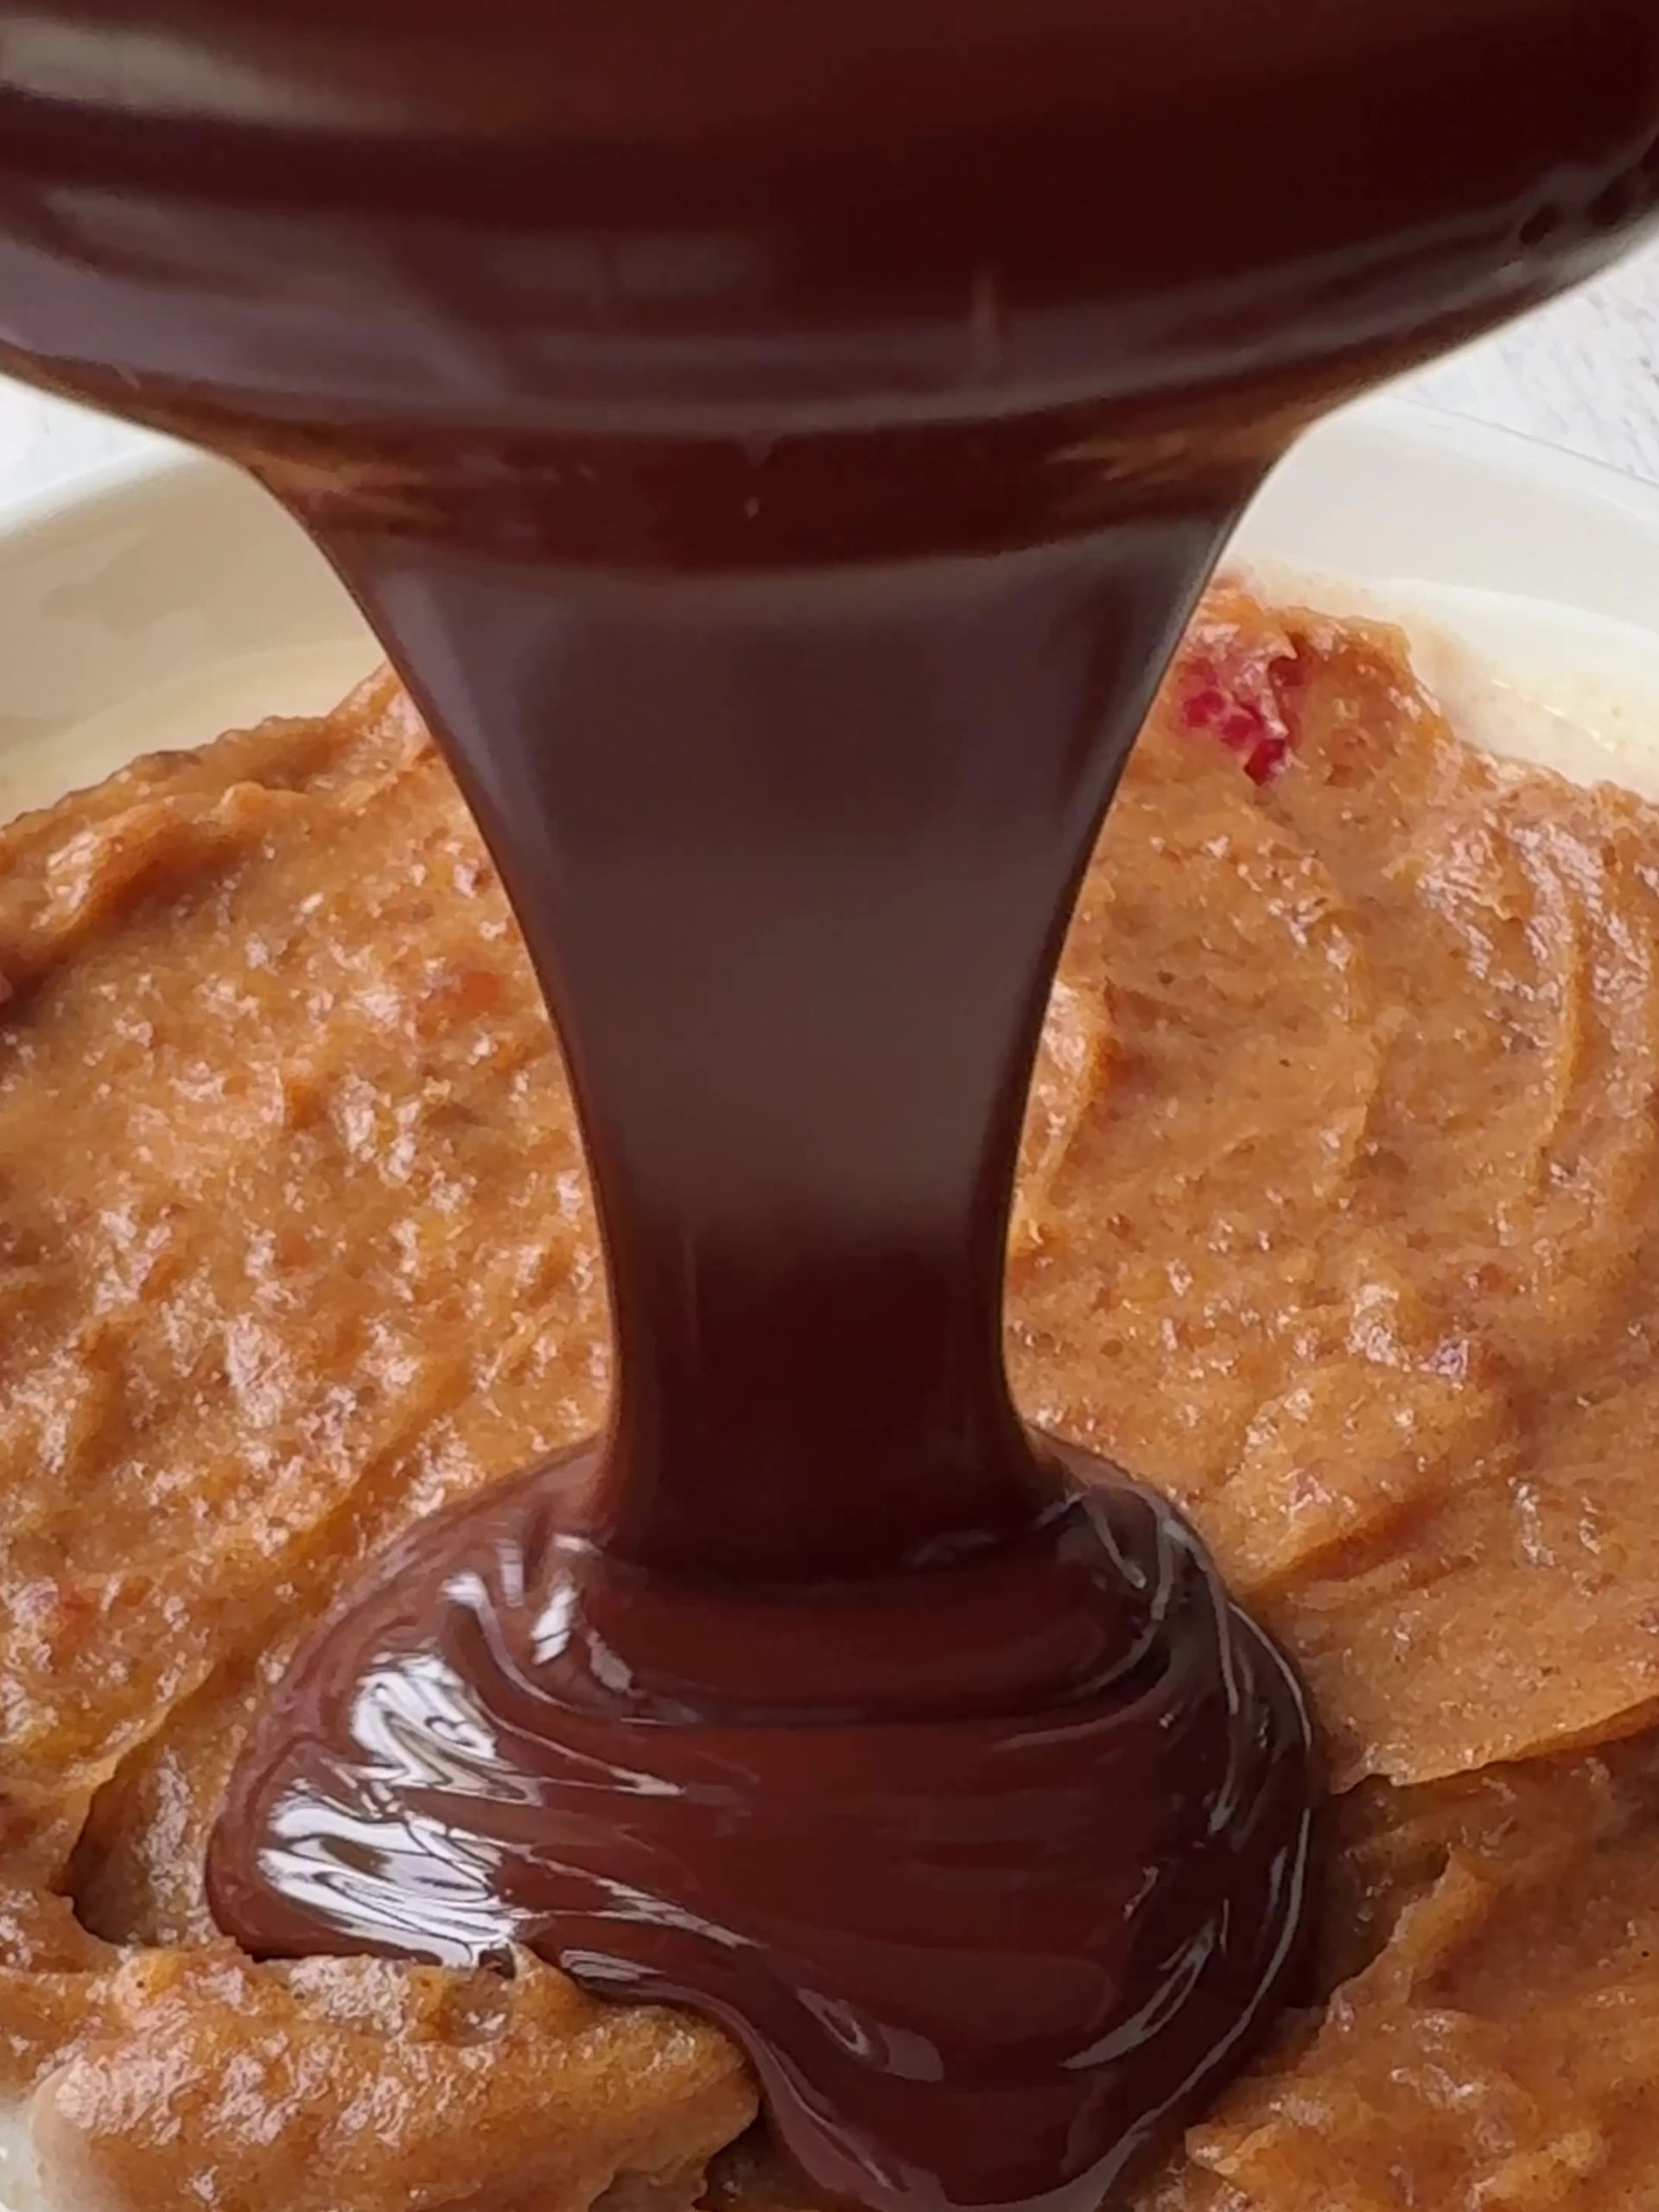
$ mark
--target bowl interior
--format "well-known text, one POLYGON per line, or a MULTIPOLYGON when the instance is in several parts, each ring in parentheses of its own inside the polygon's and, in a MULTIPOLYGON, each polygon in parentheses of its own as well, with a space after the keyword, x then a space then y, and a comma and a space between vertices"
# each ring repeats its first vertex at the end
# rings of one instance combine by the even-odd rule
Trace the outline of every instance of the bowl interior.
POLYGON ((315 713, 333 703, 375 664, 375 646, 343 589, 300 531, 264 493, 226 466, 166 451, 134 467, 95 473, 10 516, 0 511, 0 665, 7 673, 0 703, 0 817, 44 803, 149 749, 196 745, 226 728, 273 713, 315 713))

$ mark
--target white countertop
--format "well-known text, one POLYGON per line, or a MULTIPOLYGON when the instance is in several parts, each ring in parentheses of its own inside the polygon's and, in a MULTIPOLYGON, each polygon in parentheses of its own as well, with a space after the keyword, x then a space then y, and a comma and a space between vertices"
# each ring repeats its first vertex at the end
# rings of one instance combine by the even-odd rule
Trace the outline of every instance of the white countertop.
POLYGON ((1521 431, 1659 484, 1659 245, 1645 248, 1611 275, 1429 371, 1407 387, 1455 412, 1521 431))
MULTIPOLYGON (((1638 253, 1614 274, 1411 380, 1405 388, 1454 412, 1519 430, 1659 484, 1659 245, 1638 253)), ((100 418, 49 402, 0 379, 0 493, 51 482, 121 448, 137 435, 100 418)))

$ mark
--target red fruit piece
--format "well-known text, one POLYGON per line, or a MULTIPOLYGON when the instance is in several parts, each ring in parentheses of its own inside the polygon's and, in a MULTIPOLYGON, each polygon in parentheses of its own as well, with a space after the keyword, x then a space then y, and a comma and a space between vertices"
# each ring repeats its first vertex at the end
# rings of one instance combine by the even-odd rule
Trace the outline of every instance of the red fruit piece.
POLYGON ((1293 706, 1305 672, 1294 649, 1282 635, 1252 641, 1230 628, 1194 635, 1182 652, 1175 681, 1175 708, 1182 728, 1213 737, 1237 756, 1251 781, 1262 785, 1282 767, 1296 740, 1293 706))

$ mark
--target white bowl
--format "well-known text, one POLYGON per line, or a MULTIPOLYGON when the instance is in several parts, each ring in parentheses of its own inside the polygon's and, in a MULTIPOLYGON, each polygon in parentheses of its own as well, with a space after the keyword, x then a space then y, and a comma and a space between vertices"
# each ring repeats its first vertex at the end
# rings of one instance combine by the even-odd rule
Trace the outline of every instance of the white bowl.
POLYGON ((343 590, 301 531, 261 490, 226 466, 148 438, 56 480, 0 497, 0 819, 100 778, 142 751, 198 744, 225 729, 276 713, 310 713, 332 706, 376 663, 376 647, 343 590))
MULTIPOLYGON (((1427 674, 1444 690, 1462 683, 1472 714, 1500 701, 1491 733, 1504 744, 1588 775, 1605 774, 1659 792, 1659 491, 1509 433, 1484 429, 1412 403, 1383 398, 1351 410, 1313 434, 1271 480, 1240 533, 1239 551, 1253 561, 1364 588, 1409 618, 1427 674), (1476 646, 1486 676, 1443 648, 1446 632, 1476 646), (1531 703, 1526 715, 1512 711, 1517 690, 1531 703)), ((0 479, 0 817, 97 779, 141 750, 191 744, 266 714, 315 712, 331 704, 373 664, 376 651, 350 602, 318 556, 264 494, 227 468, 154 439, 118 435, 81 428, 82 456, 56 482, 15 467, 0 479)))
MULTIPOLYGON (((1444 691, 1458 690, 1491 740, 1586 776, 1604 774, 1659 793, 1659 493, 1513 435, 1481 429, 1412 404, 1384 399, 1351 411, 1312 435, 1268 486, 1242 531, 1237 551, 1249 561, 1294 571, 1298 587, 1404 614, 1424 673, 1444 691)), ((378 658, 359 618, 320 557, 266 497, 229 469, 149 439, 111 440, 105 433, 54 481, 0 466, 0 817, 99 778, 141 750, 194 744, 266 714, 316 712, 334 703, 378 658)), ((38 2206, 30 2155, 15 2115, 0 2113, 0 2212, 38 2206)))

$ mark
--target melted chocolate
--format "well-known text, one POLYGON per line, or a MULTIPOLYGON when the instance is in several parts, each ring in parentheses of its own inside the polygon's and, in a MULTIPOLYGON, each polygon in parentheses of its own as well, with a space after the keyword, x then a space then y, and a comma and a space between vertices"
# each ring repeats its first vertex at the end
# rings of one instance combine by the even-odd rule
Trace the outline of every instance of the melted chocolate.
POLYGON ((772 2113, 820 2191, 873 2202, 1089 2205, 1252 2041, 1285 1990, 1306 1898, 1309 1821, 1305 1713, 1285 1662, 1217 1593, 1210 1566, 1185 1524, 1146 1492, 1111 1484, 1059 1502, 1019 1541, 936 1570, 823 1590, 662 1581, 572 1532, 596 1469, 586 1453, 416 1529, 296 1665, 234 1786, 213 1871, 220 1920, 266 1950, 398 1949, 460 1961, 502 1956, 515 1942, 552 1955, 596 1991, 686 1999, 727 2024, 753 2055, 772 2113))
POLYGON ((1307 1910, 1312 1752, 1296 1684, 1172 1510, 1105 1465, 1027 1434, 1010 1404, 999 1351, 1003 1242, 1022 1099, 1070 898, 1152 685, 1238 508, 1297 424, 1336 395, 1592 267, 1659 197, 1659 23, 1648 0, 609 0, 605 8, 297 0, 277 18, 227 0, 64 0, 46 16, 0 2, 0 347, 38 378, 195 435, 252 466, 312 530, 367 610, 449 751, 501 867, 564 1038, 601 1204, 620 1357, 612 1427, 595 1446, 416 1529, 310 1640, 254 1731, 212 1847, 209 1882, 222 1924, 260 1953, 361 1948, 472 1961, 527 1942, 605 1992, 682 1997, 726 2020, 755 2057, 774 2122, 820 2190, 882 2207, 1087 2205, 1245 2056, 1285 1992, 1307 1910))

